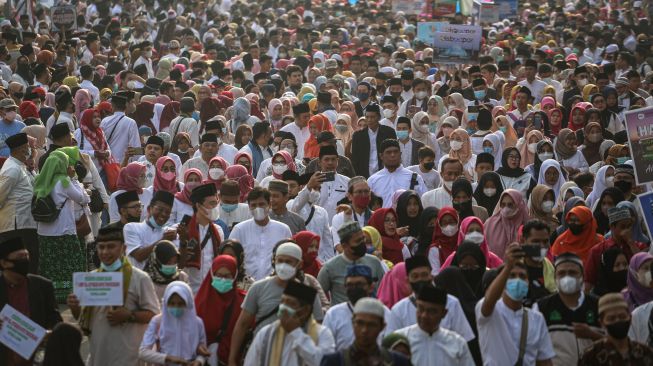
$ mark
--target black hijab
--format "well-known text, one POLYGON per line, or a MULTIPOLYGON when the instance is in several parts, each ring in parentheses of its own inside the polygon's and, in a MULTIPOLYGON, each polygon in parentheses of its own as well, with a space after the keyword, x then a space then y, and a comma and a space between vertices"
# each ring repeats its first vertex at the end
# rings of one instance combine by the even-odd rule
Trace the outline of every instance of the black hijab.
POLYGON ((474 216, 472 204, 473 193, 471 183, 465 178, 458 178, 453 182, 452 187, 452 197, 455 198, 457 194, 461 191, 468 195, 469 199, 465 202, 459 203, 453 202, 453 207, 458 211, 459 219, 461 221, 465 218, 470 216, 474 216))
POLYGON ((516 178, 520 177, 525 173, 524 169, 518 166, 517 168, 510 168, 508 165, 508 156, 510 152, 514 151, 521 157, 519 150, 515 147, 508 147, 503 150, 502 156, 502 166, 496 171, 499 175, 508 177, 512 178, 516 178))
POLYGON ((498 202, 500 197, 503 192, 503 187, 500 176, 495 172, 490 171, 485 173, 481 176, 479 180, 478 185, 474 193, 474 197, 477 204, 487 210, 488 214, 492 215, 495 207, 498 202), (496 188, 496 193, 491 197, 487 196, 483 191, 486 181, 492 181, 496 188))
POLYGON ((592 291, 593 294, 599 297, 605 294, 613 292, 622 292, 620 291, 627 286, 627 275, 628 271, 627 269, 617 272, 613 272, 614 265, 619 255, 624 254, 622 250, 617 246, 613 246, 602 253, 598 270, 598 279, 592 291))
POLYGON ((420 197, 415 191, 411 190, 407 190, 400 195, 397 201, 396 211, 398 220, 397 227, 409 226, 409 235, 416 238, 419 236, 421 226, 418 219, 423 211, 423 208, 420 197), (408 217, 407 209, 409 201, 411 197, 415 198, 419 207, 418 213, 416 218, 412 218, 408 217))
POLYGON ((604 214, 601 208, 604 197, 609 196, 613 199, 615 206, 620 202, 626 200, 622 191, 614 187, 608 187, 602 193, 596 207, 593 212, 593 215, 597 222, 598 228, 598 234, 604 235, 610 230, 609 225, 609 220, 608 216, 604 214))
POLYGON ((455 266, 450 266, 440 271, 434 280, 436 286, 445 290, 448 294, 456 297, 460 302, 462 308, 469 323, 474 325, 476 324, 475 311, 475 306, 479 299, 480 299, 467 281, 463 270, 455 266))
POLYGON ((457 249, 451 263, 451 266, 458 267, 463 258, 467 256, 471 256, 476 260, 479 265, 479 269, 461 269, 465 281, 473 291, 477 299, 484 297, 484 291, 482 287, 482 280, 486 270, 486 259, 484 254, 481 250, 479 245, 468 241, 463 241, 457 249))
POLYGON ((419 224, 420 230, 418 238, 418 246, 417 251, 415 255, 419 255, 426 256, 429 248, 432 242, 433 234, 434 227, 428 225, 429 221, 437 218, 438 213, 438 209, 434 207, 426 207, 421 213, 419 220, 419 224))

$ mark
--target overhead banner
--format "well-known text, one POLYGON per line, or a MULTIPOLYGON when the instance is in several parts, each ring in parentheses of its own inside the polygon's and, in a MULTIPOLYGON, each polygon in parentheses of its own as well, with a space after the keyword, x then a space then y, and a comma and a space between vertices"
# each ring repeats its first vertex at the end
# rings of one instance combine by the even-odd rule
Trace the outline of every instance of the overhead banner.
POLYGON ((635 173, 636 184, 641 185, 646 183, 653 182, 653 107, 648 107, 642 109, 626 112, 625 117, 625 122, 628 139, 630 146, 631 157, 636 157, 633 161, 635 173))
POLYGON ((53 31, 65 30, 66 31, 77 30, 77 13, 75 5, 58 5, 51 8, 51 18, 53 31))
POLYGON ((434 35, 433 44, 434 52, 433 56, 434 62, 450 64, 455 63, 472 63, 478 60, 482 35, 482 30, 481 26, 464 25, 454 25, 446 23, 439 23, 435 25, 436 30, 434 35))
POLYGON ((417 15, 425 13, 427 10, 427 0, 415 0, 411 1, 397 0, 392 1, 392 10, 395 14, 401 10, 405 15, 417 15))
POLYGON ((457 0, 435 0, 434 10, 433 11, 433 15, 435 18, 442 17, 452 17, 455 15, 457 8, 457 0))
POLYGON ((498 4, 499 8, 499 16, 500 20, 506 19, 513 20, 518 18, 518 0, 494 0, 494 4, 498 4))
POLYGON ((416 38, 421 41, 431 46, 433 45, 435 34, 438 29, 438 25, 443 23, 435 22, 417 22, 417 34, 416 38))

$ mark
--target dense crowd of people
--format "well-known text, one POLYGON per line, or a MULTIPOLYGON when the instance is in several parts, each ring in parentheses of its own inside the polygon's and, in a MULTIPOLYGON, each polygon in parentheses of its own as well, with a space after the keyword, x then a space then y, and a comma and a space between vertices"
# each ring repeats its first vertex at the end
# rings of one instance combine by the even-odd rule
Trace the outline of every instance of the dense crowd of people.
MULTIPOLYGON (((81 0, 61 3, 77 10, 74 28, 54 24, 49 11, 38 2, 26 13, 7 0, 0 29, 0 308, 9 305, 47 330, 47 336, 29 361, 14 349, 0 344, 0 364, 7 365, 411 365, 653 365, 653 248, 639 195, 650 189, 633 162, 646 157, 633 155, 625 123, 627 112, 653 106, 653 60, 649 2, 563 1, 521 4, 510 19, 483 24, 479 56, 465 64, 447 64, 440 50, 417 36, 420 22, 440 20, 429 2, 427 12, 416 15, 395 11, 390 1, 262 1, 81 0), (84 306, 74 292, 74 272, 122 272, 122 306, 84 306), (70 310, 74 322, 62 321, 62 309, 70 310), (88 356, 79 354, 85 336, 88 340, 88 356)), ((480 24, 465 0, 455 15, 444 19, 453 25, 480 24)))

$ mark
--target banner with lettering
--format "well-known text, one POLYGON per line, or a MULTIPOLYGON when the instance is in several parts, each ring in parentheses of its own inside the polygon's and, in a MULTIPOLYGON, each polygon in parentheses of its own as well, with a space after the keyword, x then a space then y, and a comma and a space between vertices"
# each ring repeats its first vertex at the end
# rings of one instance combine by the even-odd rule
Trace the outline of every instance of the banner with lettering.
POLYGON ((123 277, 122 272, 77 272, 73 274, 73 291, 79 300, 81 306, 123 306, 123 277))
POLYGON ((435 63, 444 63, 448 64, 461 63, 472 63, 478 60, 482 35, 482 30, 481 26, 475 25, 456 25, 445 23, 440 23, 435 26, 436 30, 433 41, 434 53, 433 58, 435 63))
POLYGON ((630 149, 631 158, 636 157, 633 161, 637 186, 646 183, 653 182, 653 107, 648 107, 642 109, 626 112, 625 117, 625 122, 630 149))
POLYGON ((2 327, 0 330, 0 342, 23 358, 29 360, 34 352, 41 342, 47 331, 26 316, 7 304, 3 308, 0 312, 0 318, 2 321, 2 327))

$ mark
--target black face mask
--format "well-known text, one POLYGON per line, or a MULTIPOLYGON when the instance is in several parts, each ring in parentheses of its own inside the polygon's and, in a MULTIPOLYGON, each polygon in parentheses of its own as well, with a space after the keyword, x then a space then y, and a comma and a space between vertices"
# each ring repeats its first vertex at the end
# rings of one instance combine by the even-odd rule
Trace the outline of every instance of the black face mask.
POLYGON ((467 213, 472 212, 472 203, 471 199, 466 201, 460 202, 453 202, 453 206, 455 210, 459 212, 457 213, 467 213))
POLYGON ((463 276, 465 279, 465 281, 472 289, 476 289, 481 282, 484 271, 482 267, 477 269, 461 269, 463 276))
POLYGON ((367 296, 367 292, 364 288, 360 287, 354 287, 350 288, 347 288, 346 293, 347 297, 352 305, 355 305, 358 300, 362 298, 367 296))
POLYGON ((434 168, 435 164, 435 162, 427 162, 429 163, 424 163, 424 168, 430 171, 431 170, 434 168))
POLYGON ((627 276, 628 270, 623 270, 619 271, 615 271, 610 273, 607 279, 607 289, 611 292, 621 292, 627 285, 627 276))
POLYGON ((403 87, 404 91, 409 92, 407 91, 411 90, 412 86, 412 84, 410 85, 404 85, 403 87))
POLYGON ((18 259, 16 260, 6 260, 13 263, 13 267, 9 269, 9 270, 14 272, 23 276, 27 276, 29 269, 29 259, 18 259))
POLYGON ((141 221, 139 216, 135 216, 127 215, 127 222, 130 223, 139 222, 141 221))
POLYGON ((391 95, 397 99, 399 102, 400 95, 401 97, 401 92, 391 92, 390 95, 391 95))
POLYGON ((360 243, 356 246, 352 246, 351 248, 352 250, 352 254, 357 258, 360 258, 364 256, 366 253, 366 247, 364 243, 360 243))
POLYGON ((411 290, 412 288, 414 294, 418 294, 423 288, 431 284, 433 282, 426 280, 424 281, 422 281, 410 282, 411 290))
POLYGON ((577 235, 578 235, 583 231, 584 225, 578 224, 568 224, 568 227, 572 234, 577 235))
POLYGON ((630 320, 626 321, 621 321, 607 325, 605 326, 607 331, 610 336, 614 338, 619 340, 623 339, 627 336, 630 325, 630 320))
POLYGON ((624 194, 631 191, 632 189, 632 183, 628 181, 623 181, 619 180, 621 181, 615 181, 614 183, 614 187, 615 187, 623 192, 624 194))

